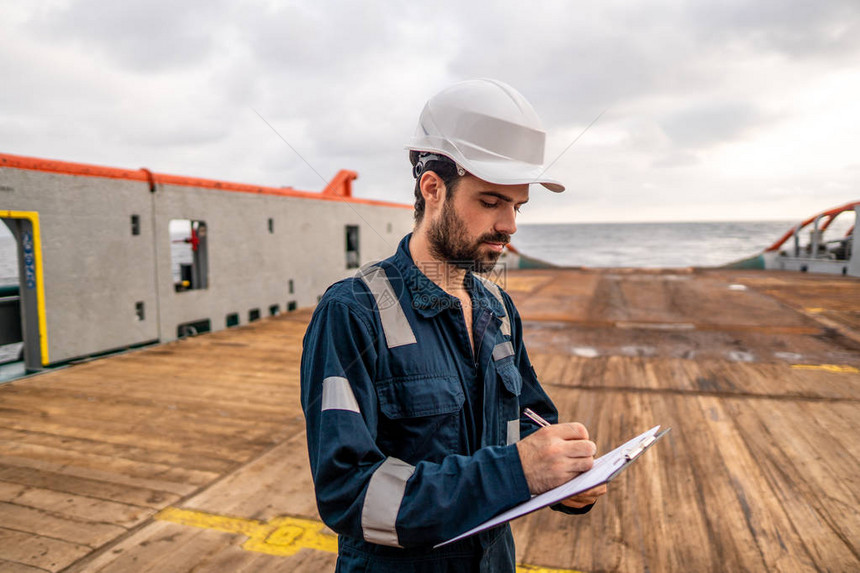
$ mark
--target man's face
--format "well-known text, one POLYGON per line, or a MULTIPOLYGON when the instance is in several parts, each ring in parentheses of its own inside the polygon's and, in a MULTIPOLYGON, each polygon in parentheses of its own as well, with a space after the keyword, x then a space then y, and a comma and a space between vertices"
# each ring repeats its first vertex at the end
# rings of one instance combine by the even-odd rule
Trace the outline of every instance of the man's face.
POLYGON ((460 267, 480 272, 487 272, 491 270, 516 229, 515 219, 520 207, 528 201, 529 185, 499 185, 486 182, 471 175, 467 175, 459 180, 453 198, 447 196, 440 213, 429 223, 428 236, 431 250, 435 257, 460 267))

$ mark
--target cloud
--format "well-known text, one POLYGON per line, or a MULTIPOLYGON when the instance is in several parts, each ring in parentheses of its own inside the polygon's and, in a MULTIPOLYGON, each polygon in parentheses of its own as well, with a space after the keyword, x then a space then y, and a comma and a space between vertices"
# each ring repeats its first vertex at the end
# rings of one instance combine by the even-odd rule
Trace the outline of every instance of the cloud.
POLYGON ((668 114, 658 122, 675 146, 684 149, 699 149, 730 142, 741 138, 744 134, 766 122, 768 118, 751 104, 744 102, 714 102, 692 107, 668 114))
POLYGON ((427 98, 456 80, 492 76, 514 85, 534 104, 549 134, 547 157, 553 159, 602 111, 608 112, 552 167, 551 174, 569 183, 570 191, 561 196, 535 191, 527 210, 547 218, 658 217, 658 211, 684 217, 706 203, 730 202, 776 188, 780 198, 802 191, 796 180, 840 200, 858 180, 850 150, 860 145, 860 74, 853 71, 860 54, 860 12, 855 1, 744 0, 571 3, 547 0, 539 8, 513 0, 392 4, 383 1, 291 3, 264 0, 240 2, 63 0, 34 4, 0 0, 0 75, 8 79, 0 93, 0 151, 120 166, 146 165, 158 171, 317 190, 341 168, 358 170, 357 195, 407 201, 413 186, 403 147, 427 98), (276 129, 277 135, 253 112, 257 111, 276 129))
POLYGON ((264 6, 242 12, 238 32, 239 40, 251 50, 255 58, 267 69, 282 70, 299 76, 323 74, 330 77, 349 75, 350 69, 363 68, 367 61, 384 54, 390 54, 391 47, 401 40, 396 20, 387 16, 391 6, 378 0, 350 3, 323 1, 312 3, 264 6))
POLYGON ((72 0, 60 8, 35 14, 27 25, 46 42, 64 42, 86 51, 93 51, 122 68, 142 72, 179 68, 201 64, 214 55, 223 26, 228 20, 230 3, 224 0, 187 1, 179 2, 168 0, 125 0, 121 2, 106 0, 72 0))
POLYGON ((687 12, 690 23, 698 28, 698 34, 705 40, 720 44, 742 43, 747 49, 759 52, 774 51, 796 59, 827 58, 833 64, 840 63, 833 60, 834 56, 846 63, 851 61, 850 55, 860 49, 860 10, 855 0, 824 0, 813 2, 805 0, 759 0, 752 2, 741 0, 730 0, 721 2, 707 3, 703 2, 691 3, 687 12))
POLYGON ((692 166, 700 163, 700 159, 694 154, 686 152, 676 152, 656 159, 652 164, 653 167, 658 168, 671 168, 692 166))

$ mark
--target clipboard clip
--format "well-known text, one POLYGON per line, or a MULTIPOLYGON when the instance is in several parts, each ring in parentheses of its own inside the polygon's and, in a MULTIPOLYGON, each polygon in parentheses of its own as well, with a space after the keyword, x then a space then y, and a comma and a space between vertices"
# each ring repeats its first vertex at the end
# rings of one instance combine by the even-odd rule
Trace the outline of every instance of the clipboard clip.
POLYGON ((627 461, 631 461, 639 455, 653 443, 656 441, 656 437, 652 435, 645 438, 641 441, 634 447, 630 449, 625 452, 625 457, 627 461))

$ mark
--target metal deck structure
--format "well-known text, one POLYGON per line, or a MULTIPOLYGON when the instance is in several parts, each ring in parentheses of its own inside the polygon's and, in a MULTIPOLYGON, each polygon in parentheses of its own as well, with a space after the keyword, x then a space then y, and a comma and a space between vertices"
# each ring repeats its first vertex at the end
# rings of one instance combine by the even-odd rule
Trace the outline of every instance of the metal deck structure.
MULTIPOLYGON (((587 516, 566 516, 545 509, 514 522, 520 571, 857 571, 860 564, 860 279, 784 272, 722 270, 562 269, 509 272, 504 282, 523 315, 526 343, 539 377, 566 419, 584 422, 603 451, 658 423, 674 430, 611 485, 609 493, 587 516)), ((0 386, 0 570, 7 572, 200 572, 333 571, 336 539, 318 520, 312 492, 299 397, 300 342, 311 313, 306 309, 235 328, 66 367, 0 386)))

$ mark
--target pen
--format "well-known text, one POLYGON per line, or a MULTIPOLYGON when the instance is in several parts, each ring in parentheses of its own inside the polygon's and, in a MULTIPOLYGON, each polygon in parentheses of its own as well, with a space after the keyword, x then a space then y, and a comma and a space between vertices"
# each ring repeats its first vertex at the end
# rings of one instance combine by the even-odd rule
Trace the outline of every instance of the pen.
POLYGON ((523 414, 542 427, 546 427, 551 425, 551 424, 529 408, 524 408, 523 414))

